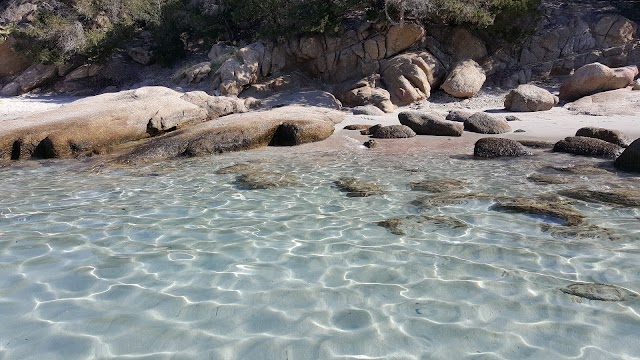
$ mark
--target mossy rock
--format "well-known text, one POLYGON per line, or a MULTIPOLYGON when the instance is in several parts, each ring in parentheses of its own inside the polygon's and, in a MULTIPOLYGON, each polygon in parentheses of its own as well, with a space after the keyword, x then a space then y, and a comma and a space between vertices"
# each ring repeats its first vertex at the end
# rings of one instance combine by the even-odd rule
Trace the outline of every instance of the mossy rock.
POLYGON ((576 210, 570 206, 562 203, 535 199, 531 199, 513 198, 515 199, 504 200, 500 201, 491 207, 492 210, 514 213, 520 213, 534 215, 540 215, 547 216, 563 220, 567 226, 574 226, 581 225, 584 220, 584 216, 576 210))
POLYGON ((217 170, 213 172, 216 174, 242 174, 250 172, 258 171, 258 167, 252 164, 244 163, 240 163, 242 164, 236 164, 229 166, 217 169, 217 170))
POLYGON ((606 190, 593 190, 581 188, 563 190, 557 193, 563 196, 587 202, 597 203, 627 207, 640 207, 640 190, 625 188, 606 190))
POLYGON ((353 177, 346 177, 338 180, 334 182, 335 184, 341 191, 346 192, 348 197, 365 197, 375 195, 380 195, 384 193, 384 187, 377 183, 363 180, 353 177))
POLYGON ((424 191, 434 193, 453 192, 451 191, 461 190, 467 183, 466 181, 455 179, 439 179, 435 180, 426 180, 411 182, 410 185, 411 190, 418 191, 424 191))
POLYGON ((453 217, 445 215, 413 215, 405 217, 388 219, 379 222, 376 224, 387 229, 392 233, 396 235, 406 235, 408 231, 415 229, 432 230, 440 230, 444 229, 459 230, 465 230, 470 226, 466 223, 453 217))

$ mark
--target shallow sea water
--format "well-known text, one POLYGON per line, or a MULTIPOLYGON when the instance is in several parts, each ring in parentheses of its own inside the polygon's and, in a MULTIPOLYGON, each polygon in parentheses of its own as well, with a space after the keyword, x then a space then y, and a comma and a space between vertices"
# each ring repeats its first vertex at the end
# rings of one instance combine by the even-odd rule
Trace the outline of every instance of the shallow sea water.
POLYGON ((492 199, 456 200, 421 209, 410 202, 428 194, 411 190, 408 183, 427 179, 456 179, 468 181, 462 192, 531 198, 579 185, 600 188, 637 187, 639 178, 621 174, 573 175, 568 185, 537 185, 525 178, 546 165, 565 165, 574 161, 597 165, 599 161, 560 155, 548 155, 516 160, 481 161, 458 157, 416 155, 392 156, 373 151, 341 151, 287 155, 287 149, 269 149, 131 168, 88 165, 76 162, 55 162, 0 168, 0 359, 499 359, 632 359, 640 357, 640 299, 619 302, 594 301, 566 294, 558 290, 575 282, 607 283, 640 292, 640 210, 576 201, 573 206, 587 217, 586 223, 608 229, 609 238, 588 232, 581 237, 544 231, 545 224, 564 229, 557 219, 491 211, 492 199), (295 176, 300 184, 282 188, 249 190, 237 183, 237 174, 215 174, 216 169, 242 163, 295 176), (466 224, 467 229, 425 225, 409 229, 399 236, 376 224, 384 219, 422 214, 450 216, 466 224), (347 175, 384 184, 386 194, 351 198, 334 186, 334 181, 347 175))

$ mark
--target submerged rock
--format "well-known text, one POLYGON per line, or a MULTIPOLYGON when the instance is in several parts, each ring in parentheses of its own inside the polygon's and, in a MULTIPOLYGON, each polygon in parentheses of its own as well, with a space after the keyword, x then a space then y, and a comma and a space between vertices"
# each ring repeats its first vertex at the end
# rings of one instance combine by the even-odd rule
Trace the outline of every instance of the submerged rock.
POLYGON ((587 137, 577 136, 575 137, 568 137, 563 140, 558 141, 555 145, 553 149, 554 152, 563 152, 578 155, 599 157, 614 158, 621 154, 623 150, 623 148, 619 146, 603 140, 587 137))
POLYGON ((564 190, 557 192, 563 196, 587 202, 600 203, 604 204, 617 205, 628 207, 640 207, 640 190, 634 189, 623 189, 623 188, 607 190, 593 190, 581 188, 564 190))
POLYGON ((260 169, 255 165, 246 163, 241 163, 243 164, 237 164, 217 169, 217 170, 213 172, 216 174, 240 174, 257 171, 260 169))
POLYGON ((588 165, 578 165, 574 166, 564 167, 550 166, 541 170, 549 169, 565 173, 577 175, 598 175, 607 174, 611 173, 608 170, 588 165))
POLYGON ((251 171, 238 176, 236 180, 239 187, 251 190, 260 189, 269 189, 293 186, 300 185, 299 180, 297 177, 290 174, 285 174, 277 172, 270 172, 263 170, 251 171))
POLYGON ((430 209, 434 207, 463 205, 466 204, 470 201, 477 200, 483 200, 494 201, 497 196, 481 193, 456 193, 444 192, 426 196, 420 197, 415 200, 411 201, 411 205, 415 206, 421 209, 430 209))
POLYGON ((530 199, 518 199, 501 200, 490 208, 493 210, 507 212, 547 216, 559 219, 564 220, 566 225, 570 226, 574 226, 582 224, 584 220, 584 216, 573 208, 565 204, 558 202, 551 202, 542 200, 530 199))
POLYGON ((558 238, 570 238, 576 240, 582 240, 586 239, 595 240, 606 240, 615 241, 620 240, 620 236, 615 233, 615 231, 607 228, 603 228, 595 225, 582 225, 573 227, 559 226, 555 226, 548 224, 542 224, 542 230, 551 234, 551 236, 558 238))
POLYGON ((474 156, 484 158, 509 157, 515 157, 531 155, 533 154, 521 144, 514 140, 502 138, 482 138, 475 143, 474 150, 474 156))
POLYGON ((377 224, 387 229, 392 233, 396 235, 406 235, 408 230, 417 229, 432 230, 447 229, 466 230, 469 226, 468 224, 451 216, 443 215, 412 215, 400 218, 393 218, 378 222, 377 224))
POLYGON ((346 192, 348 197, 365 197, 373 195, 380 195, 384 193, 384 188, 380 185, 374 182, 367 181, 363 180, 353 177, 346 177, 338 180, 334 182, 335 184, 341 191, 346 192))
POLYGON ((460 190, 467 184, 464 180, 450 179, 438 179, 436 180, 424 180, 410 183, 411 190, 418 191, 425 191, 435 193, 451 192, 452 191, 460 190))
POLYGON ((528 175, 527 179, 532 182, 540 184, 566 184, 572 181, 565 177, 557 175, 545 174, 533 174, 529 176, 528 175))
POLYGON ((560 289, 563 293, 580 297, 592 300, 607 301, 626 301, 633 297, 637 297, 639 295, 632 292, 614 285, 595 283, 576 283, 560 289))

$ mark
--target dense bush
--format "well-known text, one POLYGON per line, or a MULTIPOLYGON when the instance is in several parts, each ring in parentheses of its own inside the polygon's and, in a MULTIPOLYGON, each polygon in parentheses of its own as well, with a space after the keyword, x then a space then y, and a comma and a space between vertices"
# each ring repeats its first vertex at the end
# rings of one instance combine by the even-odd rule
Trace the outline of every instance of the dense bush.
POLYGON ((514 34, 514 19, 532 13, 538 7, 540 0, 306 0, 77 0, 41 1, 31 0, 39 5, 37 14, 26 24, 10 24, 6 28, 11 30, 23 52, 38 61, 48 63, 60 63, 78 55, 97 61, 105 58, 128 42, 139 29, 152 32, 155 48, 156 60, 162 63, 170 63, 188 52, 190 38, 205 39, 211 42, 219 40, 236 41, 249 41, 264 37, 279 38, 305 32, 337 32, 345 16, 365 13, 374 18, 399 22, 410 19, 442 23, 466 24, 481 28, 494 28, 496 34, 514 34))

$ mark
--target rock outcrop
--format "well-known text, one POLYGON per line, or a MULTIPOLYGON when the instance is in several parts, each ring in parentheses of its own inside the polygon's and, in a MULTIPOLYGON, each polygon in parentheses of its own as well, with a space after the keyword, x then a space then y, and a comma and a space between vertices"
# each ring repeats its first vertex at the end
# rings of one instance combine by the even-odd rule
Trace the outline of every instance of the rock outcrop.
POLYGON ((238 99, 222 99, 209 96, 203 93, 190 93, 184 94, 162 87, 147 87, 134 90, 100 95, 83 99, 50 111, 3 122, 4 131, 0 137, 0 159, 61 158, 96 153, 106 153, 120 144, 162 134, 176 129, 187 124, 196 123, 237 111, 244 111, 244 104, 238 99))
POLYGON ((533 154, 525 147, 517 141, 503 138, 482 138, 475 143, 474 150, 474 156, 484 158, 509 157, 515 157, 531 155, 533 154))
POLYGON ((464 130, 464 125, 458 122, 446 121, 443 116, 436 113, 429 113, 414 111, 406 111, 400 113, 398 116, 400 123, 409 127, 418 135, 425 135, 448 136, 458 137, 463 135, 464 130))
POLYGON ((553 149, 554 152, 561 152, 570 153, 576 155, 599 157, 610 158, 614 158, 621 154, 623 150, 623 148, 619 146, 600 139, 577 136, 575 137, 567 137, 566 139, 558 141, 555 145, 553 149))
POLYGON ((30 61, 13 49, 15 41, 12 37, 8 37, 7 39, 0 43, 0 80, 6 77, 14 76, 19 74, 30 66, 30 61))
POLYGON ((289 146, 324 140, 332 134, 336 124, 343 120, 344 114, 335 110, 313 107, 288 106, 275 109, 237 114, 222 117, 214 121, 209 121, 167 134, 152 140, 140 146, 129 153, 118 158, 123 162, 143 162, 179 156, 198 156, 250 149, 265 146, 289 146))
POLYGON ((394 111, 396 107, 391 101, 390 93, 387 90, 380 88, 380 75, 375 75, 356 81, 347 81, 335 87, 333 91, 334 95, 346 106, 361 106, 372 105, 387 113, 394 111))
POLYGON ((569 101, 573 101, 585 96, 605 91, 623 88, 631 84, 638 73, 637 65, 618 68, 611 68, 599 63, 593 63, 584 66, 576 70, 574 74, 566 81, 561 86, 559 96, 561 100, 569 101))
POLYGON ((479 92, 486 79, 485 72, 479 64, 472 60, 465 60, 455 65, 452 69, 441 87, 445 92, 452 96, 459 98, 468 98, 473 96, 479 92))
POLYGON ((57 76, 57 66, 53 65, 33 64, 28 69, 23 72, 10 83, 4 86, 0 92, 0 95, 5 96, 13 96, 23 94, 41 86, 45 85, 57 76))
POLYGON ((412 52, 402 54, 381 62, 381 71, 382 79, 392 96, 391 100, 398 105, 406 105, 419 100, 423 100, 429 98, 432 88, 437 88, 443 80, 445 73, 443 66, 438 59, 428 52, 423 51, 421 52, 412 52))
POLYGON ((487 113, 479 112, 469 117, 464 123, 464 128, 469 131, 484 134, 500 134, 505 133, 513 131, 510 126, 506 120, 493 117, 487 113))
POLYGON ((504 105, 507 110, 521 112, 527 112, 544 111, 549 110, 559 102, 559 99, 548 91, 534 85, 525 84, 519 86, 508 94, 505 99, 504 105))
POLYGON ((640 172, 640 139, 637 139, 631 143, 615 161, 615 167, 619 169, 624 171, 635 172, 640 172))

